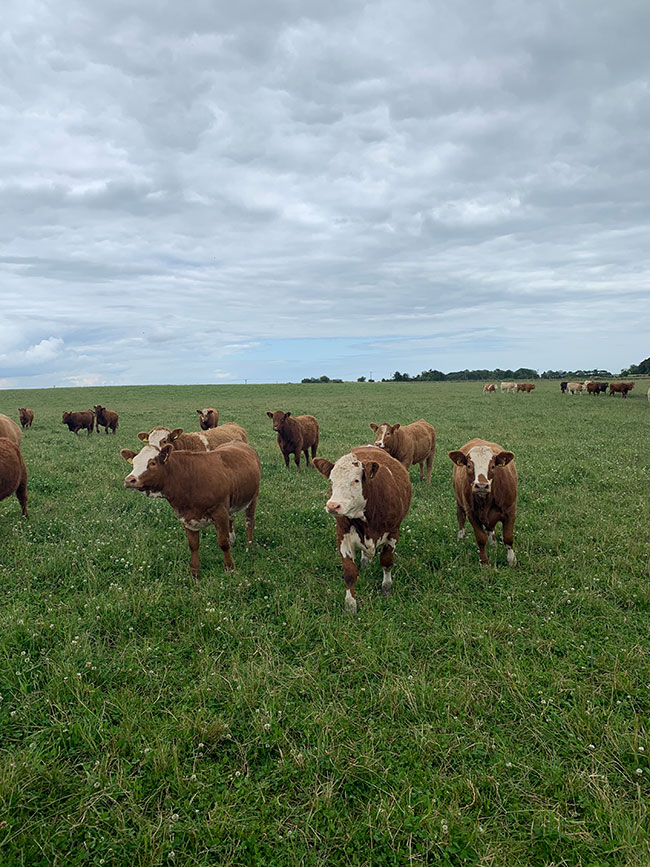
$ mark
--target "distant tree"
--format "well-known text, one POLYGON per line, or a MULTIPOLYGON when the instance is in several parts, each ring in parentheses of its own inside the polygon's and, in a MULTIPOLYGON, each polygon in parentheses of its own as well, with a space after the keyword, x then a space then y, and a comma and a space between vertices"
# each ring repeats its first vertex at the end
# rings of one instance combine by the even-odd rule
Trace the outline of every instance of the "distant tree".
POLYGON ((364 383, 362 382, 366 382, 366 378, 365 376, 361 376, 357 378, 357 382, 364 383))
POLYGON ((633 364, 628 368, 621 371, 621 375, 646 375, 650 374, 650 358, 646 358, 637 365, 633 364))

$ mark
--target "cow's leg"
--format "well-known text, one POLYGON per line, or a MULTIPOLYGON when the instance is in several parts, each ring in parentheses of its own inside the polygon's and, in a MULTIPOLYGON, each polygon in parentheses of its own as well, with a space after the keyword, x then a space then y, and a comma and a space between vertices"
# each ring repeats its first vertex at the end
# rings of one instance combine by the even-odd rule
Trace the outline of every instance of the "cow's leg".
POLYGON ((304 450, 303 448, 303 454, 304 454, 307 467, 310 465, 309 453, 309 449, 305 448, 304 450))
POLYGON ((348 611, 353 614, 357 614, 357 604, 355 596, 355 587, 358 575, 358 568, 352 558, 347 556, 342 556, 342 561, 344 576, 346 587, 345 606, 348 611))
POLYGON ((495 535, 495 531, 494 528, 488 530, 488 535, 487 544, 491 546, 495 546, 497 544, 495 535))
POLYGON ((294 459, 297 469, 298 472, 300 472, 300 451, 297 447, 294 453, 294 459))
POLYGON ((381 589, 382 595, 384 598, 392 595, 393 584, 392 579, 392 571, 394 556, 394 550, 397 540, 390 538, 388 542, 382 549, 380 557, 380 562, 383 572, 383 577, 381 589))
POLYGON ((458 528, 457 539, 465 539, 465 528, 466 514, 462 506, 457 503, 457 514, 458 528))
POLYGON ((507 552, 507 561, 510 566, 517 566, 517 559, 513 547, 514 537, 513 530, 514 532, 515 515, 505 517, 502 523, 503 527, 503 540, 506 546, 507 552))
POLYGON ((425 462, 422 461, 418 462, 419 468, 419 477, 421 481, 424 480, 424 463, 425 462))
POLYGON ((252 544, 255 525, 255 517, 257 502, 257 498, 256 496, 246 508, 245 513, 245 519, 247 535, 247 542, 249 546, 252 544))
POLYGON ((229 520, 229 540, 232 545, 235 542, 236 536, 234 529, 233 519, 231 517, 229 520))
POLYGON ((199 549, 199 540, 200 536, 198 531, 191 530, 185 527, 185 531, 191 554, 190 566, 192 575, 195 579, 199 577, 200 572, 199 549))
POLYGON ((27 480, 26 475, 21 479, 21 482, 16 490, 16 495, 19 502, 21 506, 22 512, 23 517, 28 518, 27 507, 27 480))
POLYGON ((232 571, 234 568, 234 562, 230 552, 230 519, 227 511, 224 506, 214 517, 213 520, 217 534, 218 543, 224 555, 224 567, 225 571, 232 571))
POLYGON ((487 534, 485 530, 478 520, 471 514, 467 516, 474 531, 475 538, 479 551, 479 558, 482 565, 489 565, 489 563, 486 551, 487 538, 487 534))
POLYGON ((312 445, 311 448, 311 452, 312 462, 314 457, 316 457, 318 442, 318 441, 312 445))
POLYGON ((426 476, 427 484, 430 485, 431 481, 432 472, 434 457, 433 453, 431 453, 427 456, 426 463, 426 476))
POLYGON ((288 452, 283 452, 283 455, 285 463, 286 469, 289 469, 289 463, 290 453, 288 452))

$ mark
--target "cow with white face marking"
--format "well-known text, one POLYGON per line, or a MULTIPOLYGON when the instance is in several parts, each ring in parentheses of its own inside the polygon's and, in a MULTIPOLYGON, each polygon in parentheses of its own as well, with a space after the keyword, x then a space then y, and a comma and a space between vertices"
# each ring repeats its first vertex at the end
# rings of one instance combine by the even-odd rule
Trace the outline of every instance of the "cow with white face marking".
POLYGON ((203 431, 218 427, 219 411, 212 407, 207 407, 205 408, 196 410, 199 416, 200 426, 203 431))
POLYGON ((199 553, 199 531, 213 524, 217 530, 218 543, 224 554, 224 569, 230 572, 234 567, 229 545, 234 541, 233 515, 245 509, 248 544, 252 544, 261 475, 261 467, 259 457, 253 448, 243 442, 230 442, 211 452, 192 452, 185 450, 175 450, 169 442, 160 448, 147 444, 139 454, 127 449, 121 449, 121 456, 132 465, 132 472, 125 478, 124 487, 144 492, 147 496, 167 499, 176 516, 184 527, 191 553, 191 573, 197 578, 200 571, 199 553))
POLYGON ((409 475, 403 465, 382 449, 371 445, 357 447, 334 463, 322 458, 313 458, 314 467, 331 483, 331 493, 324 509, 336 518, 337 548, 342 561, 346 592, 345 603, 348 610, 356 614, 357 606, 355 592, 358 570, 355 560, 357 550, 361 550, 361 566, 365 565, 379 552, 383 572, 382 595, 389 596, 392 592, 392 571, 395 547, 399 538, 401 524, 409 509, 411 498, 411 485, 409 475))
POLYGON ((404 426, 398 423, 393 425, 386 423, 377 424, 369 423, 376 436, 375 445, 385 450, 408 470, 411 465, 418 464, 419 468, 420 479, 424 480, 424 466, 426 462, 426 481, 430 484, 436 445, 436 431, 434 427, 423 419, 404 426))
POLYGON ((496 544, 494 532, 497 523, 501 521, 503 529, 503 540, 507 549, 507 560, 509 565, 515 566, 517 561, 513 548, 513 532, 517 507, 517 487, 518 481, 513 452, 504 451, 500 445, 476 438, 463 445, 460 449, 449 452, 449 457, 454 462, 453 483, 457 503, 458 539, 465 538, 465 522, 468 518, 474 531, 481 564, 488 565, 486 543, 496 544))
POLYGON ((233 422, 224 424, 220 427, 198 432, 184 432, 182 428, 171 429, 164 427, 153 428, 149 433, 143 432, 138 433, 138 437, 142 442, 160 449, 164 444, 169 443, 176 449, 195 451, 211 451, 227 442, 236 441, 247 442, 247 434, 244 428, 233 422))

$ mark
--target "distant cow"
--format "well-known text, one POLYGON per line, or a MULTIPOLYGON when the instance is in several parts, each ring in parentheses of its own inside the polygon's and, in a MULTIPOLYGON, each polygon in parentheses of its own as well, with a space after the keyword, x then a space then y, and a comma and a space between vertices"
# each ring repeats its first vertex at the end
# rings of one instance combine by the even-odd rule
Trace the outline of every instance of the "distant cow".
POLYGON ((560 384, 561 389, 561 393, 564 394, 567 390, 568 382, 566 381, 562 381, 560 384))
POLYGON ((647 395, 648 399, 649 404, 650 402, 650 387, 649 387, 647 395))
POLYGON ((502 393, 506 392, 507 393, 514 393, 516 389, 516 384, 513 382, 500 382, 500 389, 502 393))
POLYGON ((309 449, 311 449, 312 460, 316 455, 319 439, 319 426, 316 418, 310 415, 292 417, 290 412, 279 410, 273 412, 267 412, 267 416, 273 421, 273 429, 277 434, 277 442, 283 455, 286 467, 289 468, 289 457, 293 453, 297 470, 300 471, 300 456, 303 452, 307 463, 309 467, 309 449))
POLYGON ((201 409, 196 410, 199 416, 200 426, 203 431, 218 427, 219 411, 212 407, 201 409))
POLYGON ((573 395, 583 392, 584 388, 584 384, 579 382, 567 382, 567 389, 570 394, 573 395))
POLYGON ((31 409, 25 408, 19 408, 19 418, 22 428, 24 429, 32 426, 33 421, 34 417, 34 413, 31 409))
POLYGON ((370 427, 376 434, 375 445, 385 450, 408 470, 411 465, 418 464, 419 468, 420 479, 425 478, 423 469, 426 461, 426 481, 430 484, 436 445, 436 431, 434 427, 423 419, 406 425, 382 423, 378 425, 370 422, 370 427))
POLYGON ((411 485, 409 475, 402 464, 389 455, 385 450, 370 445, 357 447, 334 463, 322 458, 314 458, 314 465, 321 474, 330 480, 331 490, 325 510, 336 517, 337 546, 342 562, 346 588, 345 605, 348 610, 356 614, 357 610, 355 587, 358 575, 358 568, 355 561, 356 551, 361 549, 361 566, 366 565, 378 551, 383 572, 382 595, 389 596, 392 592, 392 571, 395 547, 399 538, 401 524, 409 509, 411 498, 411 485))
POLYGON ((247 443, 247 432, 235 422, 225 424, 218 428, 197 432, 184 432, 182 428, 172 430, 165 427, 157 427, 148 433, 140 432, 137 437, 143 442, 159 449, 167 443, 171 444, 175 450, 204 451, 212 451, 228 442, 238 441, 247 443))
POLYGON ((20 447, 22 435, 22 430, 13 420, 4 414, 0 414, 0 437, 6 437, 20 447))
POLYGON ((19 446, 10 438, 2 436, 0 440, 0 501, 15 493, 21 507, 23 516, 27 519, 27 472, 19 446))
POLYGON ((609 393, 611 397, 616 393, 620 393, 623 398, 627 398, 627 393, 634 388, 634 382, 612 382, 609 386, 609 393))
POLYGON ((230 442, 213 451, 200 453, 174 449, 170 443, 165 445, 159 450, 147 445, 139 454, 127 449, 121 449, 121 456, 133 465, 133 471, 125 478, 124 487, 139 490, 148 495, 166 498, 185 530, 191 553, 191 574, 197 578, 200 572, 199 549, 199 531, 214 523, 217 533, 218 543, 224 555, 224 569, 229 572, 235 567, 229 546, 234 542, 233 515, 245 509, 248 546, 252 543, 261 475, 260 458, 252 447, 243 442, 230 442))
POLYGON ((608 384, 604 383, 591 381, 587 381, 585 385, 587 393, 593 395, 597 395, 607 390, 608 384))
POLYGON ((89 435, 92 433, 95 421, 95 416, 92 410, 85 411, 63 412, 62 423, 68 426, 69 430, 77 434, 80 429, 87 429, 89 435))
POLYGON ((517 561, 513 548, 513 530, 516 516, 518 479, 512 452, 504 451, 500 445, 477 438, 473 439, 457 450, 448 453, 454 464, 453 481, 457 504, 458 538, 465 538, 465 519, 469 519, 474 532, 481 564, 488 565, 486 543, 496 544, 494 530, 497 523, 501 521, 503 529, 503 540, 507 549, 508 565, 515 566, 517 561))
POLYGON ((118 414, 99 405, 95 405, 94 409, 96 420, 96 429, 98 433, 100 425, 105 428, 105 433, 108 434, 109 428, 115 435, 118 424, 118 414))
POLYGON ((494 384, 485 384, 483 387, 483 393, 489 393, 496 392, 496 388, 494 384))
POLYGON ((529 393, 536 388, 535 384, 521 383, 517 383, 517 392, 522 392, 529 393))

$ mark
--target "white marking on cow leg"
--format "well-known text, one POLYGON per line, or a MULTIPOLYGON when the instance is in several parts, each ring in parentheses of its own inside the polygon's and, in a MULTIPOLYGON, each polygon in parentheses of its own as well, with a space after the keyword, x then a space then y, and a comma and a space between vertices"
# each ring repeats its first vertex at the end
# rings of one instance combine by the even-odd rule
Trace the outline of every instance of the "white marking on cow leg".
POLYGON ((517 559, 514 551, 511 546, 507 546, 507 559, 508 565, 513 566, 513 567, 517 565, 517 559))
POLYGON ((345 602, 345 606, 348 611, 353 614, 357 615, 357 603, 355 599, 352 595, 350 589, 346 590, 345 602))
POLYGON ((466 533, 465 528, 458 530, 457 537, 458 540, 461 540, 465 538, 466 533))
POLYGON ((360 562, 360 566, 362 569, 366 567, 371 561, 364 550, 362 548, 361 553, 360 562))
POLYGON ((393 584, 392 579, 391 573, 392 569, 383 568, 383 578, 381 590, 383 598, 392 595, 393 584))
POLYGON ((235 541, 236 539, 236 534, 234 530, 233 530, 229 532, 229 540, 232 545, 235 541))
POLYGON ((488 536, 488 545, 495 546, 497 543, 494 531, 489 531, 488 536))

